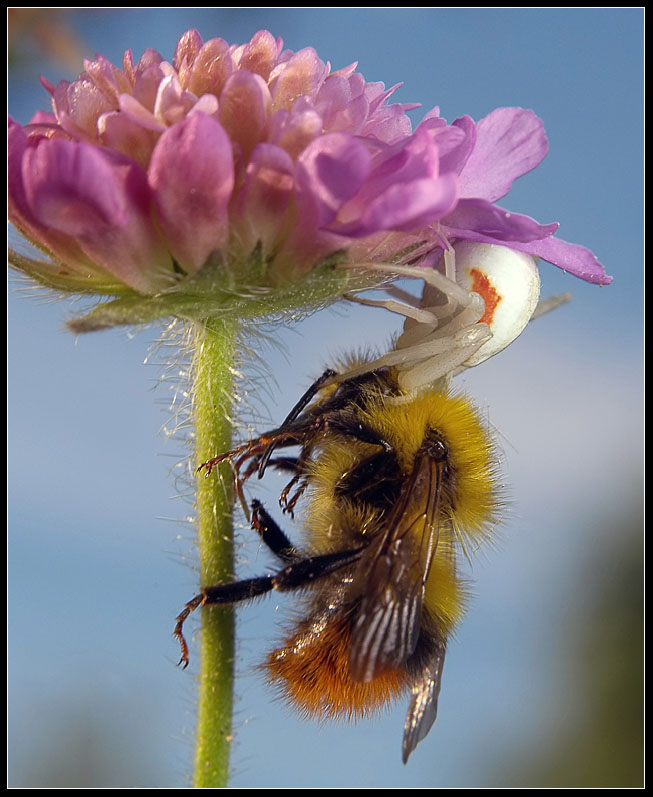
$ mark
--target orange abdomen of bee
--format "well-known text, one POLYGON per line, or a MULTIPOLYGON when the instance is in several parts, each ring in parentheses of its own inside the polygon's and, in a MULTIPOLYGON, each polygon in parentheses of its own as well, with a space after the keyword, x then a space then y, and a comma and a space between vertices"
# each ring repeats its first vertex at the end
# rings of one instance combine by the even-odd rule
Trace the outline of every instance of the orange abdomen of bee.
POLYGON ((265 665, 269 681, 278 688, 291 705, 305 716, 320 719, 354 719, 366 717, 386 707, 409 688, 411 681, 405 669, 392 669, 368 683, 354 681, 349 672, 350 624, 348 619, 340 617, 300 623, 298 630, 286 640, 285 645, 269 654, 265 665))

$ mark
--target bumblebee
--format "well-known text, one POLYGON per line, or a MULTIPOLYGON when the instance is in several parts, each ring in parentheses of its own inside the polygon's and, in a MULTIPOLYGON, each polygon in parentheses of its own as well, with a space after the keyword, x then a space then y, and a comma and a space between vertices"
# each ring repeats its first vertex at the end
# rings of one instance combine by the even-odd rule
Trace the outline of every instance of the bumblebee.
POLYGON ((245 601, 274 590, 303 592, 303 614, 264 665, 269 680, 302 715, 320 718, 363 718, 410 692, 402 749, 404 763, 435 722, 447 642, 465 610, 467 590, 457 564, 490 537, 503 505, 494 447, 486 425, 470 401, 450 390, 451 377, 505 349, 531 320, 569 300, 569 294, 539 302, 539 277, 534 259, 506 247, 461 241, 452 246, 443 239, 443 255, 435 268, 411 265, 364 264, 369 270, 424 282, 419 299, 392 283, 384 285, 385 300, 345 297, 403 315, 405 327, 389 352, 377 357, 353 357, 337 371, 328 370, 313 383, 280 426, 201 465, 207 476, 222 461, 232 462, 237 494, 255 532, 281 563, 275 574, 205 587, 178 615, 175 633, 181 643, 183 665, 188 664, 188 650, 182 631, 185 620, 197 607, 245 601), (261 479, 269 466, 288 472, 291 478, 279 497, 282 510, 291 515, 302 507, 306 541, 296 547, 258 500, 248 505, 243 486, 255 473, 261 479))
POLYGON ((175 633, 181 644, 184 667, 188 662, 188 650, 181 628, 196 607, 245 601, 274 590, 303 592, 303 615, 264 664, 268 679, 301 714, 319 718, 365 718, 408 692, 411 696, 404 732, 402 756, 404 763, 435 721, 447 641, 464 612, 467 593, 457 565, 460 552, 475 548, 490 534, 500 503, 493 446, 485 425, 468 400, 443 388, 409 392, 401 388, 398 368, 378 366, 370 358, 354 361, 339 373, 329 369, 310 387, 280 426, 202 465, 207 475, 223 460, 233 464, 236 490, 248 513, 243 484, 255 474, 262 477, 269 466, 288 472, 291 477, 279 500, 288 515, 302 507, 307 539, 296 547, 258 500, 251 503, 251 526, 281 563, 275 574, 205 587, 178 615, 175 633))

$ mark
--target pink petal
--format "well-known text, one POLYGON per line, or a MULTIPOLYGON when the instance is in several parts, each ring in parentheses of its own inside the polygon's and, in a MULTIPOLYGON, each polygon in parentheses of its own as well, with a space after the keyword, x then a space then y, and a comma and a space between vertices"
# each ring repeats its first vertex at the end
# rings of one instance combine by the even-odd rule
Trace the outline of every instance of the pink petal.
POLYGON ((279 111, 272 116, 269 122, 269 128, 268 141, 282 147, 295 161, 312 141, 322 133, 323 125, 321 116, 312 108, 301 109, 299 100, 291 112, 279 111))
POLYGON ((149 181, 154 192, 155 202, 160 222, 175 257, 184 268, 191 271, 198 271, 215 252, 224 245, 227 234, 227 207, 234 185, 234 172, 232 146, 228 136, 220 124, 213 118, 198 112, 170 128, 161 136, 153 152, 149 170, 149 181))
POLYGON ((242 46, 233 56, 238 62, 240 68, 261 76, 266 82, 275 65, 282 48, 282 40, 275 38, 266 30, 255 33, 249 44, 242 46))
POLYGON ((8 130, 8 211, 9 221, 32 239, 39 242, 57 257, 74 269, 79 268, 82 272, 89 273, 95 270, 88 258, 83 254, 74 240, 43 225, 34 215, 28 201, 23 180, 23 161, 29 141, 21 125, 10 118, 8 130))
POLYGON ((273 110, 276 111, 281 109, 290 110, 298 97, 302 95, 314 96, 329 71, 312 48, 306 48, 296 53, 286 62, 276 67, 271 74, 269 83, 273 101, 273 110))
POLYGON ((203 44, 201 36, 197 30, 191 29, 181 36, 177 44, 173 61, 173 65, 176 71, 180 73, 180 78, 183 85, 186 86, 186 82, 182 78, 182 74, 187 75, 193 63, 203 44))
POLYGON ((130 87, 129 82, 121 70, 114 66, 108 59, 101 55, 98 55, 96 60, 84 59, 84 65, 86 73, 92 80, 95 85, 109 100, 115 106, 117 97, 121 92, 128 91, 130 87))
POLYGON ((165 130, 165 126, 162 121, 155 116, 153 112, 144 107, 136 98, 128 94, 122 94, 119 99, 120 111, 131 121, 144 129, 160 133, 165 130))
POLYGON ((150 196, 144 171, 134 163, 92 146, 57 138, 42 141, 25 155, 23 162, 23 178, 30 207, 40 224, 70 236, 91 259, 135 289, 146 293, 153 292, 172 271, 171 261, 151 222, 150 196))
POLYGON ((227 79, 235 70, 236 66, 230 53, 229 45, 222 39, 215 38, 206 42, 199 51, 193 63, 187 89, 197 96, 209 93, 219 96, 227 79))
POLYGON ((173 73, 165 77, 160 83, 154 108, 154 115, 163 122, 166 127, 183 121, 198 99, 193 93, 183 90, 176 74, 173 73))
POLYGON ((258 75, 245 71, 239 71, 230 76, 227 80, 220 98, 219 115, 220 122, 233 141, 237 142, 241 146, 246 159, 259 141, 264 140, 271 109, 272 101, 266 82, 258 75))
POLYGON ((116 109, 117 105, 115 98, 110 99, 88 78, 80 78, 69 85, 66 90, 65 102, 61 104, 62 115, 58 115, 63 126, 65 118, 72 120, 75 126, 71 131, 81 129, 87 136, 94 138, 97 133, 97 120, 101 114, 116 109))
POLYGON ((98 122, 98 131, 101 142, 106 146, 125 155, 141 165, 144 169, 148 167, 152 151, 158 138, 158 132, 135 122, 131 116, 125 113, 111 112, 101 116, 98 122))
POLYGON ((245 180, 229 216, 236 231, 234 238, 237 244, 241 245, 244 254, 248 256, 258 243, 262 243, 264 255, 275 248, 275 241, 288 233, 286 215, 294 187, 294 166, 292 160, 284 150, 271 144, 260 143, 253 152, 246 173, 245 180))
POLYGON ((158 95, 159 86, 164 77, 164 72, 160 63, 155 63, 148 66, 144 69, 136 74, 132 90, 119 97, 119 101, 123 101, 123 96, 131 95, 141 106, 148 111, 153 113, 158 95))

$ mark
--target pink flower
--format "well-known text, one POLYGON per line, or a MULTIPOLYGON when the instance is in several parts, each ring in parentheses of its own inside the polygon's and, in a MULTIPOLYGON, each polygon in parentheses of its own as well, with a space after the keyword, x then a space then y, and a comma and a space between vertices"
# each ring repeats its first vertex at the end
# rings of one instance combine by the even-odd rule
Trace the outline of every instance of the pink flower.
POLYGON ((547 151, 541 120, 528 110, 503 108, 475 124, 468 116, 449 125, 433 111, 414 132, 405 111, 414 106, 387 103, 393 91, 367 81, 352 66, 333 72, 310 47, 294 53, 264 30, 245 45, 231 46, 219 38, 204 43, 195 30, 181 37, 171 64, 149 49, 136 64, 127 50, 120 69, 99 55, 75 82, 43 83, 52 98, 52 114, 39 113, 25 128, 9 120, 9 204, 11 221, 52 258, 32 266, 32 276, 64 280, 69 273, 93 292, 117 295, 127 288, 146 297, 180 289, 186 280, 213 265, 238 283, 238 274, 251 281, 255 270, 262 285, 276 287, 295 280, 325 262, 434 262, 447 241, 459 239, 499 243, 546 259, 590 281, 608 282, 603 269, 589 251, 552 238, 558 225, 543 225, 495 206, 515 179, 536 166, 547 151))

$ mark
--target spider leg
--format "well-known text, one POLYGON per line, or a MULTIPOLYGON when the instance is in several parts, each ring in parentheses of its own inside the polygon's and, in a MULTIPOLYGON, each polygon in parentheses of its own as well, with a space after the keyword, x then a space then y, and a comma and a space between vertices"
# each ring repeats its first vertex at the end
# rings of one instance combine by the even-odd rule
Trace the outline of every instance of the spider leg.
POLYGON ((451 297, 459 306, 467 306, 472 301, 471 297, 472 293, 461 286, 456 282, 435 269, 428 267, 406 266, 377 263, 358 264, 356 267, 378 272, 391 274, 402 277, 421 279, 427 284, 437 288, 444 294, 451 297))
POLYGON ((552 296, 539 301, 530 319, 532 321, 549 312, 551 312, 572 299, 572 294, 568 292, 563 294, 552 296))
POLYGON ((412 359, 407 359, 403 367, 398 365, 399 375, 399 384, 403 390, 410 391, 433 385, 446 377, 455 375, 464 369, 465 362, 485 343, 492 337, 489 327, 482 322, 469 327, 464 328, 450 338, 437 338, 415 346, 411 349, 403 350, 412 355, 412 359), (423 356, 417 356, 419 352, 423 356))
POLYGON ((441 338, 447 336, 451 337, 465 327, 471 327, 479 323, 485 312, 485 304, 479 295, 473 294, 478 299, 458 312, 445 316, 442 307, 429 307, 424 310, 432 314, 433 322, 429 325, 407 321, 404 326, 404 330, 395 343, 395 349, 409 349, 417 344, 436 337, 441 338))
POLYGON ((418 307, 394 300, 390 299, 386 300, 376 300, 363 298, 352 294, 343 296, 346 300, 363 305, 382 308, 414 320, 419 324, 432 324, 438 320, 429 310, 425 310, 418 307))
MULTIPOLYGON (((427 340, 411 347, 393 350, 373 361, 348 371, 345 377, 349 378, 385 367, 398 367, 408 372, 432 360, 433 362, 428 369, 429 374, 433 374, 432 380, 424 381, 425 370, 420 371, 420 377, 416 380, 421 386, 448 373, 463 362, 491 337, 488 325, 479 323, 459 330, 455 335, 427 340)), ((411 389, 402 382, 402 388, 411 389)))
POLYGON ((415 307, 421 307, 420 299, 407 291, 394 284, 388 284, 383 286, 383 290, 390 296, 405 304, 409 304, 415 307))

